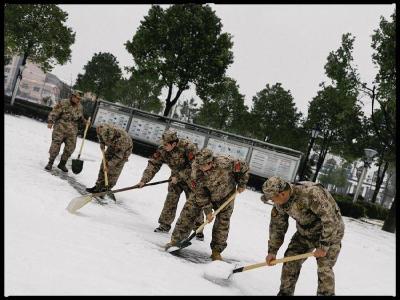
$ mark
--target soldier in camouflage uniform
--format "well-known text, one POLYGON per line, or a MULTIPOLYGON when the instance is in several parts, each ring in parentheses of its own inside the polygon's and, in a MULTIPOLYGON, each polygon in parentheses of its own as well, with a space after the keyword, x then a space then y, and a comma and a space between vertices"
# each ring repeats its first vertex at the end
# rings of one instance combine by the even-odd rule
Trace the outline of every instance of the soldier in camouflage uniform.
MULTIPOLYGON (((104 151, 106 145, 107 147, 105 152, 106 168, 108 179, 108 187, 105 186, 104 170, 103 163, 101 164, 97 180, 94 187, 85 189, 89 192, 93 193, 100 192, 112 189, 115 185, 122 171, 124 165, 128 160, 129 157, 132 152, 133 146, 132 140, 129 134, 122 128, 116 125, 110 124, 99 124, 96 128, 97 135, 100 145, 101 150, 104 151)), ((110 196, 115 200, 112 193, 110 196)))
POLYGON ((86 123, 83 113, 83 108, 80 103, 81 95, 81 91, 73 91, 70 99, 64 99, 54 106, 48 117, 48 128, 50 129, 54 126, 52 136, 52 142, 49 151, 50 156, 48 164, 45 167, 46 170, 51 170, 55 159, 59 153, 62 142, 65 144, 63 153, 57 167, 63 171, 68 173, 68 170, 65 165, 68 159, 75 150, 76 142, 78 131, 78 122, 86 123))
MULTIPOLYGON (((159 217, 159 226, 153 231, 158 232, 168 232, 175 217, 178 204, 181 193, 184 192, 187 200, 191 192, 190 185, 191 166, 197 152, 197 146, 190 141, 185 139, 179 139, 176 132, 171 130, 166 130, 162 136, 162 143, 149 161, 147 167, 144 171, 140 182, 138 183, 140 187, 151 180, 160 169, 164 162, 171 168, 171 181, 168 186, 168 192, 163 209, 159 217)), ((201 210, 196 216, 195 226, 199 227, 203 223, 204 219, 203 212, 201 210)), ((205 238, 202 232, 197 235, 197 239, 202 240, 205 238)))
MULTIPOLYGON (((217 210, 236 190, 240 193, 244 191, 249 177, 248 168, 247 164, 242 160, 234 159, 228 156, 218 156, 214 157, 210 149, 206 148, 200 151, 192 168, 192 182, 193 196, 186 202, 177 222, 171 237, 171 241, 165 246, 166 249, 187 238, 190 232, 195 217, 201 209, 204 209, 208 222, 212 222, 212 209, 217 210)), ((234 200, 217 214, 212 231, 212 240, 210 244, 212 251, 211 260, 222 260, 221 253, 226 248, 229 231, 230 221, 234 206, 234 200)))
MULTIPOLYGON (((262 185, 264 195, 260 199, 266 203, 270 199, 275 203, 271 211, 271 218, 269 230, 268 251, 266 259, 268 264, 275 259, 277 253, 284 240, 285 234, 288 228, 288 216, 296 220, 296 226, 297 230, 293 236, 284 255, 286 257, 309 252, 315 249, 314 254, 317 261, 318 286, 317 295, 335 295, 335 284, 333 268, 340 252, 342 239, 344 234, 344 225, 338 205, 330 193, 320 184, 306 181, 295 184, 291 184, 278 177, 271 177, 262 185)), ((280 289, 278 295, 293 295, 302 264, 305 259, 284 263, 282 269, 280 289)))

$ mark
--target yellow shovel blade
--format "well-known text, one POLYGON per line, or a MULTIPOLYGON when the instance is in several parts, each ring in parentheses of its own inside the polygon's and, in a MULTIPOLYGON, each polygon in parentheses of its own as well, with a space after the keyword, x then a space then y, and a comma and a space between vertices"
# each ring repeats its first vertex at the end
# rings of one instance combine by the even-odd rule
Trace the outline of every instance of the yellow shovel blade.
POLYGON ((85 195, 83 196, 77 197, 71 200, 66 209, 71 213, 73 213, 88 203, 92 200, 92 196, 90 195, 85 195))

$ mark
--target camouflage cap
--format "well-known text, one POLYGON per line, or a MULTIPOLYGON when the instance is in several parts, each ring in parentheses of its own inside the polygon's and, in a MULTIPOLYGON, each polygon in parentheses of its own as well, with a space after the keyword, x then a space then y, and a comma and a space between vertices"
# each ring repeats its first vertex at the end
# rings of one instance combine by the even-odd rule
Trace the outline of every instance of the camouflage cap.
POLYGON ((80 99, 83 97, 83 92, 78 90, 72 90, 71 96, 72 95, 80 99))
POLYGON ((170 142, 178 140, 177 134, 176 131, 175 131, 168 129, 163 133, 161 141, 163 142, 161 143, 170 143, 170 142))
POLYGON ((96 130, 97 134, 105 137, 109 139, 111 139, 114 135, 115 131, 113 127, 110 124, 102 123, 96 126, 96 130))
POLYGON ((209 148, 204 148, 197 154, 195 160, 196 164, 201 165, 206 164, 212 161, 213 159, 213 154, 212 150, 208 149, 209 148))
POLYGON ((285 188, 288 182, 279 177, 275 176, 271 176, 273 177, 269 177, 267 181, 263 184, 262 189, 266 199, 268 200, 278 193, 284 191, 285 188))

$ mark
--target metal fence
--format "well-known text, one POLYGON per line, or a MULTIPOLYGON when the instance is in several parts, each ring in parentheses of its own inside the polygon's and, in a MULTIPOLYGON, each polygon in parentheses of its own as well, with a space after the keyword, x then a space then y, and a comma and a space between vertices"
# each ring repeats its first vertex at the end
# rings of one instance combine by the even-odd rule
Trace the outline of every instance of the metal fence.
POLYGON ((151 145, 158 146, 163 132, 170 127, 175 130, 180 138, 185 138, 190 140, 197 145, 199 149, 206 147, 212 150, 216 155, 227 155, 245 160, 249 165, 251 174, 256 175, 262 178, 267 178, 271 176, 279 176, 290 181, 294 181, 297 173, 302 155, 299 151, 249 138, 198 125, 177 120, 102 100, 98 100, 94 108, 92 116, 92 128, 102 123, 110 123, 115 124, 123 128, 130 134, 133 139, 142 143, 151 145))

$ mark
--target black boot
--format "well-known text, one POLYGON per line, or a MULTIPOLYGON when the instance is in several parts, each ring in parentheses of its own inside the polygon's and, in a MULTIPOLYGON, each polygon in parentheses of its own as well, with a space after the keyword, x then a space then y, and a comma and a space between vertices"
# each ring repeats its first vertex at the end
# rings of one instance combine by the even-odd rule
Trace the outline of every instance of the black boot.
POLYGON ((52 168, 53 162, 54 164, 54 159, 49 159, 49 161, 47 165, 46 164, 45 169, 50 171, 52 168))
POLYGON ((66 161, 60 161, 60 162, 57 167, 63 171, 64 172, 68 172, 68 170, 65 165, 66 163, 66 161))
POLYGON ((97 186, 96 185, 91 188, 86 188, 85 190, 88 192, 93 193, 97 193, 99 191, 97 186))
POLYGON ((160 223, 159 227, 157 227, 154 231, 154 232, 167 233, 169 232, 170 228, 168 228, 168 227, 161 224, 160 223))

